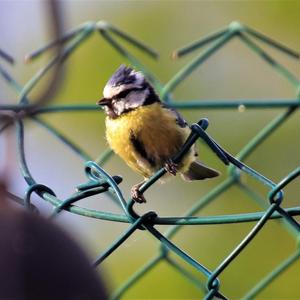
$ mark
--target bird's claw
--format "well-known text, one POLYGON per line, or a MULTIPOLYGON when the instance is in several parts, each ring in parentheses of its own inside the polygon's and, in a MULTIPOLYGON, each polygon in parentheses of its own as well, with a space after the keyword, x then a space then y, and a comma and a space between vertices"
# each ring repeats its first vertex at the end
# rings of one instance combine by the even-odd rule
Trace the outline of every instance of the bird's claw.
POLYGON ((131 189, 131 198, 136 202, 141 204, 142 203, 146 203, 146 200, 143 194, 139 189, 141 185, 142 184, 136 184, 138 185, 134 185, 131 189))
POLYGON ((174 163, 171 159, 168 159, 166 162, 164 167, 166 170, 168 172, 174 176, 176 176, 178 169, 178 164, 174 163))

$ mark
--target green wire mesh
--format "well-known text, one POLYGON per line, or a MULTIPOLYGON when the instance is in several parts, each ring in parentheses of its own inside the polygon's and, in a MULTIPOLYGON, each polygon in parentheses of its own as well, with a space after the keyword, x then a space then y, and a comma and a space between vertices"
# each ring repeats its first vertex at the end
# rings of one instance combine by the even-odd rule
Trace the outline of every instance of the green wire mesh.
MULTIPOLYGON (((107 221, 128 223, 128 229, 94 260, 95 268, 106 259, 133 234, 138 230, 143 230, 154 236, 161 243, 158 253, 135 273, 111 295, 111 299, 119 299, 147 273, 157 266, 159 262, 165 261, 206 295, 204 299, 227 298, 220 291, 222 286, 219 277, 253 240, 270 219, 282 219, 280 223, 298 242, 300 225, 294 217, 300 215, 300 207, 283 208, 282 204, 284 199, 283 189, 300 175, 300 166, 290 173, 278 183, 274 183, 270 179, 243 163, 267 138, 292 116, 299 106, 299 80, 286 68, 260 47, 257 41, 265 44, 293 58, 300 59, 300 54, 264 35, 237 22, 233 22, 227 27, 209 35, 173 53, 173 58, 179 58, 202 47, 206 47, 195 59, 186 65, 164 85, 142 64, 115 39, 115 37, 125 41, 154 58, 158 56, 154 50, 109 23, 101 21, 96 23, 87 22, 67 33, 59 39, 50 43, 27 56, 25 60, 33 60, 57 44, 64 44, 60 56, 56 56, 23 87, 0 65, 0 72, 3 78, 19 96, 19 104, 0 105, 1 115, 9 114, 13 120, 16 132, 20 170, 28 186, 25 198, 21 199, 12 193, 6 192, 11 199, 23 205, 30 210, 38 210, 30 201, 32 192, 54 205, 53 218, 62 211, 66 211, 83 216, 107 221), (52 105, 36 107, 29 101, 28 93, 37 86, 41 79, 50 69, 73 53, 93 32, 101 35, 113 48, 136 68, 142 71, 152 83, 163 100, 175 108, 193 110, 203 108, 212 109, 235 108, 285 108, 284 112, 280 114, 270 122, 245 145, 235 157, 228 152, 206 132, 209 123, 207 119, 203 119, 191 126, 191 133, 181 150, 173 159, 175 163, 180 161, 183 156, 198 139, 203 141, 229 169, 227 178, 195 203, 182 217, 160 217, 152 210, 140 216, 135 210, 135 202, 131 199, 125 199, 118 185, 123 179, 119 176, 112 176, 105 171, 102 166, 113 154, 108 149, 94 161, 81 147, 75 144, 66 136, 39 117, 40 114, 68 111, 88 111, 99 110, 95 105, 52 105), (234 38, 238 39, 246 45, 276 72, 289 81, 296 91, 296 98, 292 100, 255 100, 241 101, 237 100, 219 101, 173 101, 171 92, 217 51, 234 38), (26 116, 47 130, 85 161, 85 167, 87 182, 77 186, 77 192, 65 199, 58 198, 53 190, 34 179, 27 164, 24 146, 24 120, 26 116), (181 230, 183 225, 196 225, 240 223, 243 222, 255 222, 254 226, 244 238, 214 270, 209 270, 205 265, 189 255, 171 240, 181 230), (262 207, 262 212, 226 215, 195 217, 203 208, 214 201, 232 186, 236 186, 262 207), (79 200, 106 192, 121 208, 124 213, 118 214, 85 208, 75 203, 79 200), (252 177, 258 182, 268 187, 269 192, 266 198, 262 198, 249 186, 240 180, 242 172, 252 177), (206 282, 202 281, 171 257, 170 253, 177 255, 185 263, 193 267, 206 277, 206 282), (156 229, 154 225, 172 225, 168 231, 163 233, 156 229)), ((242 299, 252 299, 288 268, 296 262, 300 255, 300 248, 296 247, 295 252, 283 261, 266 276, 262 278, 244 295, 242 299)), ((153 186, 156 181, 166 173, 166 169, 161 169, 140 187, 140 191, 144 192, 153 186)), ((12 58, 0 49, 0 58, 13 63, 12 58)), ((1 123, 0 133, 3 133, 11 122, 1 123)))

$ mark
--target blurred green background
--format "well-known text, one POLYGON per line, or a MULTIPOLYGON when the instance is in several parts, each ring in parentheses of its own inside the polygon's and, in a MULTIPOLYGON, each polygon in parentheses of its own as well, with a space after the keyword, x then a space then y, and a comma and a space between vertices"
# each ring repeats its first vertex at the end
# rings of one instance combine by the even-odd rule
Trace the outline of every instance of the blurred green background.
MULTIPOLYGON (((164 84, 196 54, 192 54, 177 61, 170 60, 171 52, 236 20, 258 30, 296 50, 300 50, 300 1, 85 1, 60 1, 66 31, 86 21, 106 20, 150 45, 160 53, 159 61, 154 61, 128 47, 164 84)), ((172 96, 178 101, 202 99, 294 99, 296 92, 290 84, 238 41, 234 40, 193 73, 187 80, 176 89, 172 96)), ((47 12, 44 1, 0 1, 0 14, 1 48, 14 56, 17 61, 14 68, 6 67, 23 85, 50 58, 46 56, 29 65, 22 64, 22 57, 50 40, 49 29, 46 22, 47 12)), ((104 84, 119 65, 127 62, 97 34, 93 34, 67 61, 65 76, 53 104, 93 104, 101 97, 104 84)), ((231 299, 240 299, 249 289, 295 250, 296 242, 280 224, 271 220, 254 240, 221 276, 221 291, 231 299)), ((85 182, 84 163, 66 147, 37 125, 28 121, 26 125, 26 150, 29 166, 35 179, 50 186, 61 199, 68 197, 78 184, 85 182)), ((235 109, 180 111, 190 123, 198 121, 202 117, 207 117, 210 121, 209 133, 226 149, 234 155, 269 122, 281 113, 284 109, 247 109, 242 113, 235 109)), ((185 226, 174 238, 175 243, 210 269, 216 268, 247 234, 255 224, 235 224, 214 226, 185 226)), ((300 144, 299 115, 297 111, 248 158, 246 163, 277 183, 300 164, 299 149, 300 144)), ((154 209, 160 216, 180 216, 199 199, 227 177, 227 171, 221 163, 206 147, 201 147, 201 159, 223 172, 220 178, 207 182, 186 183, 175 177, 164 185, 156 184, 146 194, 148 202, 137 209, 141 213, 154 209)), ((136 232, 129 240, 106 260, 101 267, 106 282, 110 290, 114 290, 142 265, 157 253, 160 244, 145 232, 136 232)), ((101 110, 93 112, 59 113, 43 115, 44 119, 67 135, 95 158, 106 148, 103 114, 101 110)), ((199 299, 199 291, 187 280, 165 263, 161 263, 144 277, 125 295, 123 299, 199 299)), ((57 220, 88 252, 91 259, 108 246, 128 225, 84 218, 64 212, 57 220)), ((232 188, 202 210, 200 215, 215 215, 253 212, 262 210, 253 200, 236 188, 232 188)), ((300 299, 299 285, 299 260, 259 295, 257 299, 300 299)), ((113 157, 104 167, 109 173, 122 175, 124 180, 120 187, 127 198, 131 186, 140 181, 140 177, 132 172, 118 157, 113 157)), ((109 199, 101 195, 81 202, 82 206, 113 212, 121 212, 109 199)), ((18 170, 16 160, 11 159, 11 189, 21 196, 27 187, 18 170)), ((285 207, 297 206, 299 202, 299 180, 295 180, 286 190, 285 207)), ((297 75, 300 63, 262 45, 265 49, 297 75)), ((0 82, 0 103, 16 102, 17 98, 4 82, 0 82)), ((267 189, 244 174, 242 180, 266 198, 267 189)), ((40 204, 40 199, 34 199, 43 209, 46 215, 52 210, 48 204, 40 204)), ((166 227, 158 226, 158 230, 165 231, 166 227)))

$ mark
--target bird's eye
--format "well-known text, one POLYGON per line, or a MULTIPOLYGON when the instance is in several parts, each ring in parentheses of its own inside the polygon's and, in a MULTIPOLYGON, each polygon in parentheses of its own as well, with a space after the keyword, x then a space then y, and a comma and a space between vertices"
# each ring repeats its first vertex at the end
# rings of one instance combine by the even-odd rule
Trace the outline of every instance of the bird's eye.
POLYGON ((121 92, 117 95, 117 98, 124 98, 132 91, 129 89, 127 90, 125 90, 121 92))

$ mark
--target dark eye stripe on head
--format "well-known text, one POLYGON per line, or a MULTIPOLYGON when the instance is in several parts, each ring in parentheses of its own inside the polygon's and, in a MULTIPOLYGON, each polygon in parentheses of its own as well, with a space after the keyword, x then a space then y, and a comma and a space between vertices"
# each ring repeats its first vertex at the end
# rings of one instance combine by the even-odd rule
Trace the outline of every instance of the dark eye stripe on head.
POLYGON ((114 96, 114 98, 124 98, 133 90, 131 89, 127 89, 129 90, 125 90, 114 96))

